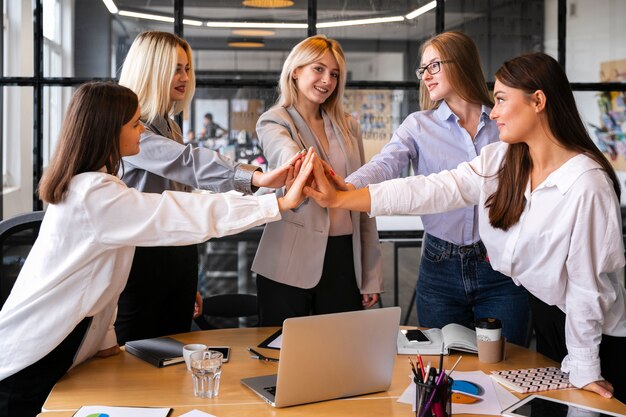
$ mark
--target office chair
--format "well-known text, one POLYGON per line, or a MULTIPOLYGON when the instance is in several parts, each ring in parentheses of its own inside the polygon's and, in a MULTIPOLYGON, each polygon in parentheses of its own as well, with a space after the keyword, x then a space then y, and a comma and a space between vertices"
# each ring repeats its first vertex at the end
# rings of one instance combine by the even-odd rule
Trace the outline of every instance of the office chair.
POLYGON ((196 325, 202 330, 239 327, 255 327, 258 323, 257 300, 257 296, 252 294, 242 294, 235 293, 231 294, 224 294, 214 295, 203 298, 203 311, 201 315, 194 320, 196 325), (246 318, 245 326, 240 326, 240 318, 246 318))
POLYGON ((0 309, 1 309, 9 295, 29 252, 37 238, 42 220, 44 216, 44 211, 37 211, 19 215, 0 222, 0 309))

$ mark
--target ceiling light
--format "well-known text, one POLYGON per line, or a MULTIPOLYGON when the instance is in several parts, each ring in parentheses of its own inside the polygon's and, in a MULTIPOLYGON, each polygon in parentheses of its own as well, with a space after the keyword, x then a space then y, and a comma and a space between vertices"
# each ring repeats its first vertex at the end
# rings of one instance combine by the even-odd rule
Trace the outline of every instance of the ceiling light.
POLYGON ((114 3, 113 0, 103 0, 103 2, 109 11, 110 13, 114 14, 118 13, 118 9, 114 3))
POLYGON ((242 3, 243 5, 248 7, 265 8, 283 8, 293 6, 294 2, 291 0, 244 0, 242 3))
POLYGON ((401 21, 405 20, 403 16, 394 16, 388 17, 367 19, 349 20, 343 21, 327 22, 319 23, 315 26, 318 28, 345 27, 346 26, 363 25, 381 23, 394 22, 401 21))
POLYGON ((187 19, 183 19, 183 24, 187 25, 196 26, 202 26, 203 24, 203 22, 202 21, 187 19))
POLYGON ((130 17, 140 18, 145 19, 165 22, 172 23, 174 22, 174 18, 172 17, 163 16, 150 14, 142 13, 127 11, 119 11, 119 15, 130 17))
POLYGON ((417 17, 437 7, 437 2, 434 0, 429 3, 413 11, 405 16, 405 18, 409 20, 417 17))
POLYGON ((276 22, 278 23, 255 22, 214 22, 207 22, 206 25, 207 27, 220 28, 251 28, 274 29, 307 29, 309 24, 303 23, 284 23, 276 22))
POLYGON ((242 39, 240 40, 234 40, 228 41, 228 45, 229 47, 238 48, 261 48, 265 46, 264 42, 262 40, 256 39, 242 39))
POLYGON ((256 37, 267 36, 273 36, 276 32, 272 30, 252 29, 236 29, 231 32, 233 35, 242 36, 256 37))

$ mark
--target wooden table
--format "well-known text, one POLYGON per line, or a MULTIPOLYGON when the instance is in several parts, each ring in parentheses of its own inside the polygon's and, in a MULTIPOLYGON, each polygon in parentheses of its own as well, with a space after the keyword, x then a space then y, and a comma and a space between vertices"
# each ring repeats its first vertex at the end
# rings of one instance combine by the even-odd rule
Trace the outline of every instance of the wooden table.
MULTIPOLYGON (((271 407, 240 383, 240 378, 277 373, 277 364, 251 359, 245 347, 256 345, 274 332, 277 328, 242 328, 189 333, 172 336, 185 343, 203 343, 209 345, 231 345, 231 360, 223 366, 219 397, 214 399, 200 399, 193 396, 192 378, 183 364, 158 369, 126 352, 104 359, 95 358, 73 369, 56 384, 44 405, 43 417, 68 417, 83 405, 137 406, 173 407, 172 416, 179 416, 191 410, 196 409, 221 417, 307 416, 348 417, 412 416, 410 405, 398 403, 397 399, 408 385, 409 366, 405 355, 398 355, 394 369, 392 384, 388 391, 361 396, 279 409, 271 407)), ((466 353, 456 369, 460 371, 507 369, 525 368, 556 365, 555 363, 531 350, 508 344, 506 361, 491 365, 479 363, 476 355, 466 353)), ((544 393, 546 395, 610 411, 626 414, 626 406, 614 399, 606 400, 594 394, 578 390, 562 390, 544 393)), ((449 369, 459 356, 455 354, 445 357, 444 367, 449 369)), ((276 357, 276 351, 260 349, 265 353, 276 357)))

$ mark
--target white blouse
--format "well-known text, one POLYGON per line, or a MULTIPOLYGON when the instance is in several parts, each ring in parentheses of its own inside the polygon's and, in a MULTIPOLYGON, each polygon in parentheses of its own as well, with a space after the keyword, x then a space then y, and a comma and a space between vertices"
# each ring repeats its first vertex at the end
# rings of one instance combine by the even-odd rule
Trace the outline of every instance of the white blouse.
POLYGON ((48 206, 38 237, 0 314, 0 380, 12 375, 39 360, 58 346, 84 317, 94 317, 74 360, 73 366, 85 361, 99 351, 117 345, 113 327, 119 295, 126 284, 136 246, 156 246, 187 245, 205 241, 210 238, 238 233, 250 227, 281 219, 274 194, 258 197, 217 194, 197 194, 167 191, 162 194, 143 193, 128 187, 116 177, 99 172, 91 172, 78 175, 72 179, 66 198, 62 203, 48 206))
POLYGON ((610 179, 595 161, 584 155, 573 157, 550 175, 531 193, 529 180, 525 193, 526 204, 519 221, 507 231, 490 226, 485 200, 496 190, 497 180, 494 175, 499 168, 508 146, 504 143, 496 143, 486 147, 473 161, 460 164, 456 169, 427 176, 419 176, 389 181, 368 187, 372 198, 370 216, 389 214, 422 214, 438 212, 478 204, 479 208, 479 232, 487 249, 492 268, 509 276, 547 304, 557 306, 566 313, 565 331, 568 354, 562 362, 562 369, 570 374, 572 384, 579 387, 600 379, 599 345, 603 334, 626 337, 626 292, 617 275, 625 263, 620 208, 610 179))

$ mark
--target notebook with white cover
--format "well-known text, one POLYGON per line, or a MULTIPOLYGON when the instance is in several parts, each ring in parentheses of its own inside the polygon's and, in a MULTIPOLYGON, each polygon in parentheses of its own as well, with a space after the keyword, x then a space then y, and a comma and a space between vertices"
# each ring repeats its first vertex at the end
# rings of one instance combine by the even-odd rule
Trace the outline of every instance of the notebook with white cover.
POLYGON ((473 353, 477 353, 478 349, 477 350, 476 332, 459 324, 451 323, 440 329, 432 328, 434 329, 423 330, 423 333, 427 335, 431 341, 430 343, 414 343, 409 341, 400 330, 397 335, 397 346, 398 354, 409 354, 414 355, 418 353, 422 355, 438 355, 441 353, 448 356, 450 350, 455 350, 473 353))
POLYGON ((358 395, 386 390, 390 387, 396 350, 396 335, 399 329, 400 307, 393 307, 341 313, 293 318, 284 320, 278 374, 241 379, 241 382, 273 406, 282 407, 358 395))

